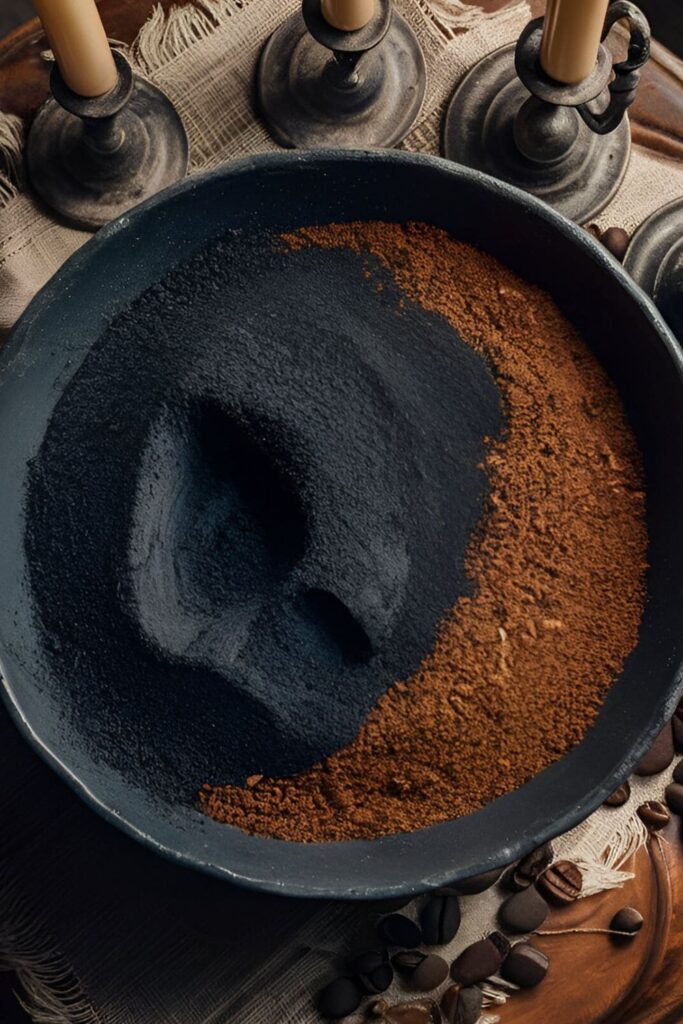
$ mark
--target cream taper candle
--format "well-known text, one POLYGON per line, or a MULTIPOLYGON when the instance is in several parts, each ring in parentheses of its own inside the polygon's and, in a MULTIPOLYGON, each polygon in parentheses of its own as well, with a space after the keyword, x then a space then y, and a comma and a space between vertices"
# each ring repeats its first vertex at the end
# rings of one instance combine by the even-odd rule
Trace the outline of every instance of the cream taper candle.
POLYGON ((72 91, 82 96, 93 97, 101 95, 113 88, 117 81, 117 72, 103 25, 94 0, 34 0, 34 5, 43 26, 63 79, 72 91))
POLYGON ((541 66, 547 75, 559 82, 567 84, 575 84, 586 78, 594 68, 604 25, 609 0, 548 0, 545 17, 540 59, 541 66))
POLYGON ((326 21, 333 27, 342 31, 355 31, 365 27, 374 15, 375 9, 375 0, 321 0, 321 11, 326 21))

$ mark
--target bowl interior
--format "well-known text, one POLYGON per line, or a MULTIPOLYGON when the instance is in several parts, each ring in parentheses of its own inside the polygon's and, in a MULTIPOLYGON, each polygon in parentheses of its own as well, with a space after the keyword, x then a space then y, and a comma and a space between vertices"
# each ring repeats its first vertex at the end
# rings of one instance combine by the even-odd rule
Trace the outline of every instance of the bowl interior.
POLYGON ((372 898, 415 892, 506 863, 587 816, 624 777, 675 705, 681 686, 679 668, 683 655, 683 549, 678 540, 678 510, 683 499, 683 468, 678 452, 683 430, 683 378, 681 353, 654 309, 613 260, 587 234, 529 197, 476 173, 430 158, 394 153, 280 155, 257 158, 181 184, 109 226, 72 258, 32 303, 3 350, 0 365, 0 535, 5 539, 0 552, 0 656, 5 698, 20 727, 52 765, 107 818, 169 856, 252 887, 296 895, 372 898), (361 219, 423 220, 500 258, 523 277, 549 291, 618 384, 644 455, 648 489, 649 556, 648 599, 639 641, 586 738, 573 751, 524 786, 467 817, 408 834, 367 841, 315 844, 287 843, 250 836, 207 819, 190 806, 159 799, 157 787, 143 779, 135 786, 106 764, 96 744, 85 743, 69 727, 57 700, 36 682, 33 668, 41 657, 28 590, 23 539, 27 464, 37 451, 58 393, 112 317, 173 267, 229 228, 254 226, 283 231, 305 225, 361 219))

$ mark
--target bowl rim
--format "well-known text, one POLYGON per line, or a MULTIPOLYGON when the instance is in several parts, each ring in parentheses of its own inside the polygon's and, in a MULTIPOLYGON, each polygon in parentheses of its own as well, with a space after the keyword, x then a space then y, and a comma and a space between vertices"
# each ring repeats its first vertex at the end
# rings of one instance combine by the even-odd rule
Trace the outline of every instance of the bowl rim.
MULTIPOLYGON (((122 230, 133 230, 145 215, 185 192, 202 188, 205 182, 241 177, 255 170, 277 174, 312 164, 363 163, 428 167, 451 178, 452 182, 466 181, 486 191, 503 195, 572 241, 621 284, 658 335, 660 343, 683 381, 683 351, 652 301, 592 235, 533 196, 481 172, 430 155, 391 150, 365 150, 361 149, 266 153, 239 159, 216 169, 195 174, 153 196, 102 228, 70 257, 34 297, 13 328, 2 349, 1 362, 9 360, 20 347, 33 320, 63 287, 122 230)), ((349 899, 389 899, 427 891, 472 874, 510 864, 529 849, 523 834, 518 834, 499 850, 498 855, 457 871, 441 870, 426 877, 390 884, 379 881, 352 889, 331 876, 324 881, 280 879, 239 871, 173 847, 159 839, 100 798, 37 733, 22 710, 21 703, 5 671, 0 650, 0 693, 13 721, 34 751, 100 816, 137 841, 172 861, 227 880, 242 888, 295 897, 349 899)), ((683 690, 683 662, 676 667, 668 691, 652 704, 652 713, 639 739, 615 773, 595 784, 591 790, 558 817, 550 814, 536 834, 539 843, 556 837, 586 819, 626 777, 674 711, 683 690)), ((394 847, 398 857, 402 841, 408 837, 445 829, 459 818, 408 833, 397 833, 375 839, 313 844, 249 837, 252 841, 298 847, 345 848, 355 855, 378 843, 394 847)), ((523 790, 550 769, 546 769, 517 790, 523 790)), ((495 806, 497 799, 473 814, 495 806)))

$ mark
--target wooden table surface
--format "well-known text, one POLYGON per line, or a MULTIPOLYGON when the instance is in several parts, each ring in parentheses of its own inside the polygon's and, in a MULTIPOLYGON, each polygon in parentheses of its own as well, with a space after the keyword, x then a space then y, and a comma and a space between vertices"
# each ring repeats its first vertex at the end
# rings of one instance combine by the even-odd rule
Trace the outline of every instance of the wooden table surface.
MULTIPOLYGON (((604 927, 618 908, 627 904, 637 907, 645 916, 646 926, 634 940, 619 945, 606 935, 577 934, 535 939, 551 958, 551 969, 541 988, 516 995, 499 1011, 503 1024, 679 1024, 683 1019, 683 916, 675 913, 683 898, 683 843, 678 819, 636 856, 636 879, 623 887, 580 902, 569 909, 555 912, 544 928, 604 927)), ((655 45, 632 117, 634 140, 677 161, 683 159, 683 62, 661 46, 655 45)), ((39 53, 46 46, 37 21, 24 24, 0 42, 0 109, 29 117, 47 95, 47 68, 39 53)), ((152 0, 101 0, 101 10, 109 36, 129 43, 153 6, 152 0)), ((10 994, 13 978, 0 975, 0 1021, 4 1024, 18 1024, 27 1020, 10 994)), ((469 0, 489 9, 501 7, 505 0, 469 0)), ((28 0, 8 0, 20 12, 28 0)), ((536 13, 544 7, 543 0, 531 0, 536 13)), ((170 0, 161 0, 164 7, 170 6, 170 0)))

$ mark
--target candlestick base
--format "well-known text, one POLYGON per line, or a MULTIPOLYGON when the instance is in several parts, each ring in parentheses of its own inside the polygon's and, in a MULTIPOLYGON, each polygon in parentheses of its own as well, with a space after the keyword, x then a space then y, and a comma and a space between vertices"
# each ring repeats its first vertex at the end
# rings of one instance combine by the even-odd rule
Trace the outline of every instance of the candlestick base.
POLYGON ((290 148, 343 148, 388 147, 395 145, 405 137, 417 118, 424 98, 426 75, 424 59, 418 40, 405 20, 391 9, 390 0, 378 0, 375 17, 362 29, 352 32, 342 32, 329 25, 321 15, 319 0, 303 0, 303 10, 293 15, 276 30, 262 51, 257 74, 257 93, 261 111, 273 136, 280 145, 290 148))
POLYGON ((526 26, 516 45, 502 48, 480 62, 456 89, 447 111, 442 130, 442 151, 448 159, 482 170, 542 198, 561 213, 582 224, 590 220, 611 200, 624 176, 630 156, 630 131, 625 112, 635 97, 641 68, 649 57, 650 29, 640 10, 627 0, 613 0, 608 9, 603 38, 621 18, 629 23, 630 35, 627 60, 615 63, 606 47, 600 44, 593 72, 577 84, 560 84, 545 73, 540 62, 544 19, 535 19, 526 26))
POLYGON ((120 81, 108 94, 93 98, 80 97, 68 88, 55 65, 51 78, 52 97, 39 109, 29 134, 26 153, 28 174, 33 187, 45 204, 75 226, 95 230, 157 192, 185 176, 188 167, 189 147, 185 130, 172 103, 159 89, 135 75, 123 56, 114 51, 120 81))
POLYGON ((624 259, 624 267, 637 283, 655 302, 679 340, 683 342, 683 199, 678 199, 654 212, 640 227, 632 238, 624 259))
POLYGON ((614 196, 624 176, 629 161, 631 144, 629 124, 625 118, 614 132, 603 136, 593 133, 583 121, 576 110, 569 107, 550 107, 544 122, 536 129, 545 133, 545 145, 557 147, 547 160, 530 159, 518 146, 516 124, 521 109, 530 99, 530 93, 517 75, 515 68, 515 45, 499 49, 480 62, 465 78, 451 99, 442 128, 442 153, 448 159, 473 167, 516 186, 541 198, 559 212, 579 223, 589 222, 614 196))

